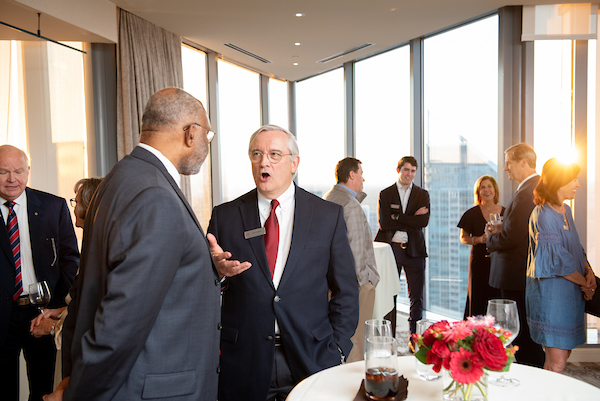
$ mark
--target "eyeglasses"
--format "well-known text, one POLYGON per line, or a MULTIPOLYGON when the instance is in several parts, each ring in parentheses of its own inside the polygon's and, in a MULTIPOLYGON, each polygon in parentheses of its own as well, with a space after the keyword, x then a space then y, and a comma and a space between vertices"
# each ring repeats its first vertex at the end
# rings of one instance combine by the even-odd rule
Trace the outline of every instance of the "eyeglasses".
POLYGON ((210 131, 205 127, 204 127, 198 123, 194 122, 192 123, 187 125, 183 127, 183 130, 186 131, 193 125, 197 125, 198 126, 206 129, 207 131, 207 138, 209 143, 212 141, 215 135, 216 134, 212 131, 210 131))
MULTIPOLYGON (((283 156, 290 156, 293 154, 283 154, 277 151, 270 151, 266 153, 268 159, 271 163, 276 164, 281 161, 283 156)), ((249 153, 250 158, 253 163, 258 163, 262 161, 264 155, 266 155, 262 151, 254 150, 249 153)))
POLYGON ((71 198, 70 201, 70 205, 74 208, 76 207, 77 203, 76 199, 75 198, 71 198))

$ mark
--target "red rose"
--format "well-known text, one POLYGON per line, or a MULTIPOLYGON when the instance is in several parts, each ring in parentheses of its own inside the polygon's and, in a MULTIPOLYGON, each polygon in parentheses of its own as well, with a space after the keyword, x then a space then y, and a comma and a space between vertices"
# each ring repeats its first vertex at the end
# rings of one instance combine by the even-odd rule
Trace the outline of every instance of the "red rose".
POLYGON ((437 355, 441 358, 444 359, 450 356, 450 351, 446 343, 442 341, 436 341, 433 345, 430 351, 437 355))
POLYGON ((440 333, 438 331, 447 329, 449 326, 448 322, 444 320, 445 321, 438 322, 433 324, 427 329, 425 331, 422 336, 423 338, 423 345, 428 347, 432 345, 436 340, 436 335, 440 333))
POLYGON ((508 357, 501 341, 499 338, 487 330, 483 329, 476 329, 473 346, 473 350, 478 353, 488 369, 496 371, 499 371, 503 369, 507 361, 508 357))

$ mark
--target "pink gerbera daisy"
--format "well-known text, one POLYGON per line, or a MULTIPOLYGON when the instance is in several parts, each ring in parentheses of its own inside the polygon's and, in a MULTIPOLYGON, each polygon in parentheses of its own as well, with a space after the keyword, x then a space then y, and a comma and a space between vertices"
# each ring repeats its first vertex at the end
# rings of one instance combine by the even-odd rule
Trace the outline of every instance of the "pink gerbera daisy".
POLYGON ((481 377, 483 373, 483 368, 484 364, 477 354, 468 351, 461 347, 458 351, 452 353, 450 364, 450 371, 453 379, 460 383, 467 384, 471 384, 477 382, 481 377))

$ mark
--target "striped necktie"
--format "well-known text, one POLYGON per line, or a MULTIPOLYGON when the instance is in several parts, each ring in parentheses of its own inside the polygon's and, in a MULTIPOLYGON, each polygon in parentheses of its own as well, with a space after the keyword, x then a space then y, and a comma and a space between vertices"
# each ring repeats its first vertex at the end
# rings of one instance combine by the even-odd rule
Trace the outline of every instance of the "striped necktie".
POLYGON ((20 245, 20 239, 17 218, 16 214, 14 210, 15 202, 8 201, 4 204, 9 210, 7 221, 7 226, 8 234, 15 266, 15 280, 13 300, 16 300, 23 293, 23 288, 21 268, 20 245))
POLYGON ((277 217, 275 211, 279 203, 277 200, 272 200, 271 205, 271 212, 265 223, 264 227, 266 231, 264 238, 267 261, 272 278, 274 274, 278 250, 279 236, 279 226, 277 217))

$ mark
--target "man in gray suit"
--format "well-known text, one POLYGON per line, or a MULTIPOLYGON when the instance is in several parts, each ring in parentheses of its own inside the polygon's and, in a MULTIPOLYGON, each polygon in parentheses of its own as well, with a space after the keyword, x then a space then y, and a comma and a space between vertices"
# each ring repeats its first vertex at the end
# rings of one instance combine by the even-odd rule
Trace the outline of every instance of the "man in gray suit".
POLYGON ((181 89, 167 88, 154 94, 147 104, 143 115, 140 145, 118 163, 105 178, 89 208, 84 227, 83 253, 77 293, 70 305, 65 331, 72 333, 72 342, 63 344, 72 367, 65 372, 70 375, 51 396, 66 400, 135 400, 148 399, 217 400, 219 354, 220 290, 219 276, 213 264, 206 238, 191 208, 180 189, 180 175, 197 174, 208 153, 210 140, 213 136, 205 110, 200 102, 181 89))
POLYGON ((353 347, 346 362, 352 362, 364 359, 364 324, 366 320, 372 319, 375 297, 375 288, 380 279, 376 265, 373 246, 373 238, 367 218, 360 203, 367 196, 363 191, 363 171, 361 161, 352 157, 348 157, 339 161, 336 167, 335 174, 337 182, 329 192, 325 194, 324 199, 343 206, 348 238, 354 259, 356 272, 359 285, 359 320, 357 328, 352 339, 353 347))

